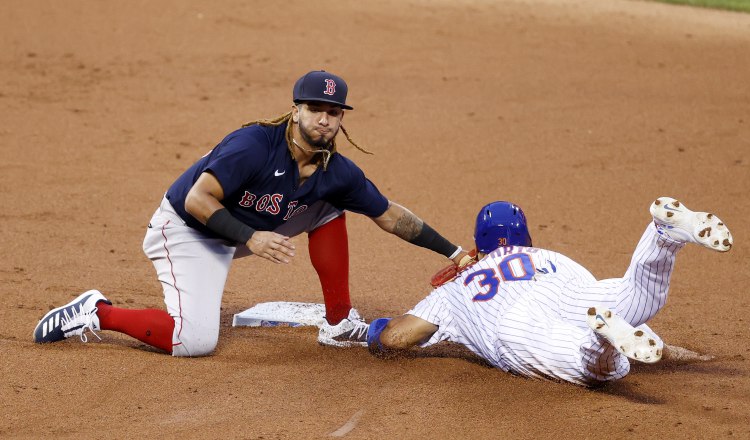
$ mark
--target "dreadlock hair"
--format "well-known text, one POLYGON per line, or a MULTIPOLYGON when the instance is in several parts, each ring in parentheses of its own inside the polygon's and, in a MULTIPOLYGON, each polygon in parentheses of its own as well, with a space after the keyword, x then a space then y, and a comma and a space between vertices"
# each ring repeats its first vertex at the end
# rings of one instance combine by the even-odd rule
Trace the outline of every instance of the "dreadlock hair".
MULTIPOLYGON (((293 124, 291 122, 292 110, 273 119, 261 119, 242 124, 242 128, 254 125, 266 126, 278 126, 288 122, 285 132, 285 136, 290 154, 294 158, 294 153, 292 145, 295 144, 292 134, 292 128, 293 124)), ((313 161, 317 164, 323 161, 323 169, 326 170, 331 156, 337 152, 336 147, 336 141, 334 137, 331 142, 329 148, 314 151, 324 153, 322 157, 318 157, 313 161)), ((344 134, 348 142, 363 153, 372 155, 373 153, 361 147, 353 141, 344 126, 340 125, 341 130, 344 134)))

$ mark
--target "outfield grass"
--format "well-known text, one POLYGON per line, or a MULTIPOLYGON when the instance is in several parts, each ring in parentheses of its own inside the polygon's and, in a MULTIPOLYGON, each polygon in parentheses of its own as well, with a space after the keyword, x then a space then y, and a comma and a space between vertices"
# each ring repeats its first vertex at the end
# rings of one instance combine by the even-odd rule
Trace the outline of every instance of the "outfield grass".
POLYGON ((745 12, 750 12, 750 0, 655 0, 666 3, 680 4, 703 7, 717 9, 721 9, 745 12))

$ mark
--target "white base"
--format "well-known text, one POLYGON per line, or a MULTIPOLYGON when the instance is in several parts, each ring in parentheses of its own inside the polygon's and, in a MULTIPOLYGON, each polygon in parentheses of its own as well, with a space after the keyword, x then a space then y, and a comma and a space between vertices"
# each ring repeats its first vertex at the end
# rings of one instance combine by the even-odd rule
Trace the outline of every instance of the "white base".
POLYGON ((293 302, 269 302, 265 303, 260 303, 242 312, 234 315, 232 323, 233 327, 243 326, 256 327, 284 327, 319 326, 325 321, 325 306, 321 304, 293 302))

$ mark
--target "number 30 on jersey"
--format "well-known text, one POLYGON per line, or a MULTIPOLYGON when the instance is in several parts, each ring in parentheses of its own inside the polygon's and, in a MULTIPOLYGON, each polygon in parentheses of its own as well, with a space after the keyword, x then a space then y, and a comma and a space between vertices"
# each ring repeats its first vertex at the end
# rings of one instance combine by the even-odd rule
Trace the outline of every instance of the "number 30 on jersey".
POLYGON ((474 296, 472 301, 487 301, 493 298, 498 292, 499 286, 501 282, 528 280, 532 279, 535 273, 535 268, 530 256, 524 252, 507 256, 499 263, 497 269, 490 268, 478 270, 469 274, 464 281, 464 285, 467 286, 476 279, 480 288, 487 290, 474 296))

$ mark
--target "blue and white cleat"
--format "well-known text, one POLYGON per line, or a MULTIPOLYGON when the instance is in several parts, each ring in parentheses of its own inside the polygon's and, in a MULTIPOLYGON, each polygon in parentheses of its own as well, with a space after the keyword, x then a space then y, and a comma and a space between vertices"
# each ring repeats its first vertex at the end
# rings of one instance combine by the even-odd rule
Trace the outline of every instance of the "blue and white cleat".
POLYGON ((594 332, 606 340, 621 353, 630 359, 646 363, 656 363, 662 358, 663 348, 657 341, 644 331, 634 327, 609 309, 601 307, 590 307, 587 313, 587 323, 594 332))
POLYGON ((667 197, 660 197, 653 202, 650 209, 658 233, 669 240, 685 243, 690 242, 699 244, 710 249, 725 253, 731 249, 733 242, 732 236, 726 225, 717 217, 711 213, 691 211, 677 200, 667 197))
POLYGON ((47 343, 60 341, 73 336, 80 336, 83 342, 87 342, 86 330, 90 330, 97 338, 102 339, 94 332, 100 330, 99 319, 96 313, 97 309, 96 304, 101 301, 111 305, 99 290, 90 290, 82 294, 66 305, 50 310, 39 322, 34 331, 34 341, 38 343, 47 343))

